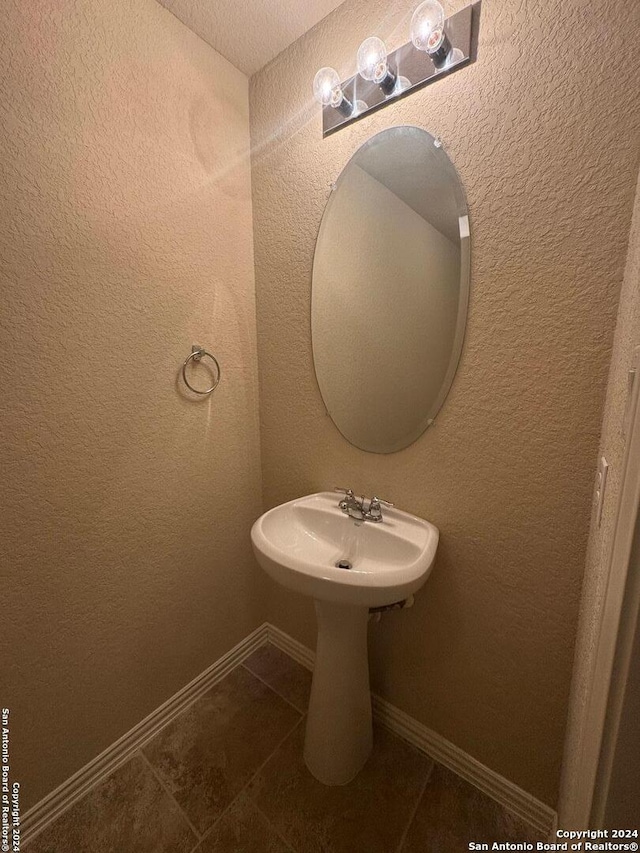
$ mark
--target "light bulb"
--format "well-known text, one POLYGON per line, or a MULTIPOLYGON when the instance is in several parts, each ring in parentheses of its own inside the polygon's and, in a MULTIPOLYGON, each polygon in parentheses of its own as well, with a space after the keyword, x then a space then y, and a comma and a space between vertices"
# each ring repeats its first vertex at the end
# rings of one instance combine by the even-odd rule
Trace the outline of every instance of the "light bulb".
POLYGON ((336 70, 330 67, 323 67, 316 73, 313 84, 313 90, 314 96, 317 102, 324 106, 331 106, 337 109, 344 99, 340 78, 336 70))
POLYGON ((416 8, 412 18, 410 32, 411 40, 416 48, 431 55, 439 51, 445 38, 444 29, 445 16, 443 6, 436 0, 426 0, 416 8))
POLYGON ((409 85, 409 81, 404 78, 398 78, 397 74, 389 66, 387 58, 387 50, 383 41, 376 37, 370 37, 361 43, 357 55, 357 63, 359 74, 367 81, 375 82, 387 97, 398 94, 409 85))
POLYGON ((330 106, 336 109, 345 117, 351 117, 354 113, 354 106, 347 98, 344 94, 339 76, 336 70, 330 67, 323 67, 315 75, 313 86, 313 91, 315 99, 324 107, 330 106))
POLYGON ((365 80, 372 81, 379 84, 387 77, 388 73, 387 51, 384 42, 380 39, 376 37, 370 37, 361 43, 357 55, 357 64, 359 73, 365 80))

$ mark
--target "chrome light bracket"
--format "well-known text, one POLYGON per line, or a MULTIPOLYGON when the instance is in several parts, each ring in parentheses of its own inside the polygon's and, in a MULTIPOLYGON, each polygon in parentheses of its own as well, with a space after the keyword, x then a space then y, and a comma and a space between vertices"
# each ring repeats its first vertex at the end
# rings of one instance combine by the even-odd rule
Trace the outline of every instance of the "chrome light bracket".
POLYGON ((404 88, 398 87, 388 95, 374 82, 364 80, 358 73, 341 84, 345 99, 357 107, 347 116, 329 105, 322 109, 323 138, 333 133, 376 110, 405 97, 416 90, 445 76, 475 60, 473 45, 478 30, 480 2, 468 6, 446 19, 444 29, 455 55, 445 66, 438 68, 426 52, 417 50, 410 41, 388 56, 389 67, 398 79, 405 78, 410 82, 404 88))

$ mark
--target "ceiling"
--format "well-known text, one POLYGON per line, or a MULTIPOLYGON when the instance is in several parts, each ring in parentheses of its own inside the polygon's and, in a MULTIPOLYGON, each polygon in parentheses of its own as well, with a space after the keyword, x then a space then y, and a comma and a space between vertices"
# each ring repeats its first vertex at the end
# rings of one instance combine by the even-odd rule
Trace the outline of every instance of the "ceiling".
POLYGON ((344 0, 158 0, 161 4, 235 66, 249 76, 257 71, 341 4, 344 0))

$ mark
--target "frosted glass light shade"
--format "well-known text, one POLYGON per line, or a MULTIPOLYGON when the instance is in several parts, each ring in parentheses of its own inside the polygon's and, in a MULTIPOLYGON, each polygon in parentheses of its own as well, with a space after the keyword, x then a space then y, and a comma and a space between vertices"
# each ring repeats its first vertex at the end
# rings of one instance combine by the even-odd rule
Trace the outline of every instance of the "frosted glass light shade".
POLYGON ((410 31, 411 41, 416 48, 429 54, 436 53, 442 45, 444 38, 444 28, 445 16, 443 6, 436 0, 426 0, 416 8, 412 18, 410 31))
POLYGON ((313 84, 313 90, 314 96, 317 102, 324 106, 331 106, 335 108, 339 107, 344 98, 340 78, 336 70, 330 67, 323 67, 316 73, 313 84))
POLYGON ((375 82, 379 84, 386 78, 388 73, 387 50, 383 41, 376 37, 370 37, 363 41, 358 49, 357 58, 358 73, 366 80, 375 82))

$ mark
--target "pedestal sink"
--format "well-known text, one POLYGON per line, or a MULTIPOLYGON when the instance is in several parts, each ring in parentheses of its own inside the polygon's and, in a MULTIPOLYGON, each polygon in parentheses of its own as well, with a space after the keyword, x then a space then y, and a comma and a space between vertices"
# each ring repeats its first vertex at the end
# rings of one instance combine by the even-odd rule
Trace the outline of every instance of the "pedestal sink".
POLYGON ((325 492, 299 498, 268 511, 254 523, 251 533, 252 543, 259 565, 282 586, 314 598, 318 624, 317 650, 306 730, 304 757, 308 768, 319 781, 329 785, 344 785, 355 777, 369 757, 372 746, 371 706, 367 649, 367 626, 370 608, 394 604, 405 599, 423 585, 432 568, 439 537, 438 530, 429 522, 394 508, 386 509, 381 523, 357 521, 340 511, 335 493, 325 492))

